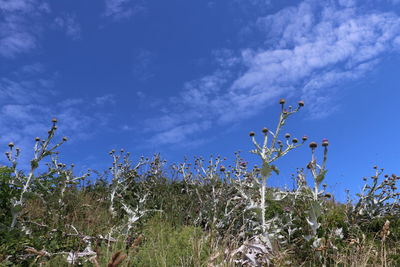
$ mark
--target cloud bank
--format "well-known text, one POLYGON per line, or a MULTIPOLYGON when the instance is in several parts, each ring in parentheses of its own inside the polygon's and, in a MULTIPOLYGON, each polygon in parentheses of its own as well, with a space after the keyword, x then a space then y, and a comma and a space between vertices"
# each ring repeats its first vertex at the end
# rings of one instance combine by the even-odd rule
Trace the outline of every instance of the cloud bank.
POLYGON ((293 96, 306 100, 312 117, 328 116, 336 107, 332 103, 334 92, 347 82, 359 79, 375 68, 383 56, 400 51, 400 18, 396 13, 368 10, 351 0, 327 1, 306 0, 295 6, 285 8, 276 13, 257 18, 255 25, 259 31, 261 43, 257 48, 244 48, 239 51, 229 51, 216 59, 220 64, 220 68, 213 73, 197 80, 186 83, 179 96, 170 99, 169 104, 162 109, 164 115, 147 121, 148 129, 154 128, 155 133, 151 141, 160 144, 169 144, 174 141, 182 143, 193 138, 193 132, 203 131, 215 125, 225 124, 249 117, 261 111, 278 97, 293 96))

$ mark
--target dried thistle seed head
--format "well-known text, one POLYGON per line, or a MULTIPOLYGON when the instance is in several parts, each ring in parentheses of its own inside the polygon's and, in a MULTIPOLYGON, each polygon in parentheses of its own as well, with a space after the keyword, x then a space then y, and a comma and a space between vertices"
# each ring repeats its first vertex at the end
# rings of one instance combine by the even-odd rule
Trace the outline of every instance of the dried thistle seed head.
POLYGON ((283 105, 283 103, 284 105, 286 101, 285 100, 285 99, 281 98, 279 101, 279 104, 283 105))
POLYGON ((283 112, 284 115, 287 115, 288 114, 288 110, 284 109, 283 112))
POLYGON ((71 164, 71 167, 74 168, 76 166, 73 164, 71 164))
POLYGON ((62 163, 58 163, 57 165, 59 168, 63 167, 63 164, 62 163))
POLYGON ((317 147, 317 143, 315 142, 311 142, 309 145, 309 146, 311 149, 315 149, 317 147))
POLYGON ((57 123, 58 120, 56 118, 52 118, 52 121, 54 124, 57 123))
POLYGON ((367 178, 365 177, 363 177, 363 181, 367 181, 367 178))
POLYGON ((303 143, 304 142, 308 140, 308 137, 307 136, 303 136, 302 139, 303 143))
POLYGON ((35 139, 36 142, 39 142, 40 140, 39 136, 38 138, 37 136, 35 139))
POLYGON ((255 136, 255 134, 252 130, 249 134, 250 138, 251 137, 255 136))
POLYGON ((13 142, 9 142, 8 146, 11 148, 13 148, 14 147, 14 143, 13 142))
POLYGON ((286 139, 290 138, 291 135, 288 133, 286 133, 285 136, 285 138, 288 138, 286 139))
POLYGON ((326 147, 330 144, 329 143, 328 139, 323 139, 322 142, 322 146, 324 147, 326 147))
POLYGON ((263 133, 266 134, 268 133, 268 129, 264 127, 262 130, 263 133))
POLYGON ((298 144, 298 139, 297 138, 293 138, 292 143, 296 144, 297 142, 298 144))
POLYGON ((298 102, 299 107, 303 107, 305 103, 304 102, 303 100, 302 100, 298 102))
POLYGON ((283 143, 281 142, 283 141, 279 140, 276 142, 280 145, 283 143))
POLYGON ((224 168, 226 167, 222 165, 220 167, 220 171, 223 172, 227 169, 224 168))
POLYGON ((378 168, 375 164, 373 167, 373 169, 377 169, 378 168))
POLYGON ((63 137, 62 140, 63 141, 65 142, 69 139, 67 137, 63 137))

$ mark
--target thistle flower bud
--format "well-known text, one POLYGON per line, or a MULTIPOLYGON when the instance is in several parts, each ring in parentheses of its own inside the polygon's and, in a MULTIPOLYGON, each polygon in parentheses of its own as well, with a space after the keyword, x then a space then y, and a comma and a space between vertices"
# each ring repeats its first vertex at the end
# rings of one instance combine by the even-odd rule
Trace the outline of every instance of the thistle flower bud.
POLYGON ((375 164, 375 166, 373 166, 373 169, 377 169, 378 168, 375 164))
POLYGON ((292 143, 296 144, 297 142, 298 144, 298 139, 297 138, 293 138, 292 143))
POLYGON ((262 130, 263 133, 266 134, 267 134, 269 130, 268 129, 264 127, 262 130))
POLYGON ((223 172, 225 171, 225 166, 221 165, 220 167, 220 171, 223 172))
POLYGON ((286 139, 290 138, 291 135, 288 133, 286 133, 285 136, 285 138, 288 138, 286 139))
POLYGON ((255 134, 252 130, 249 134, 250 138, 251 137, 255 136, 255 134))
POLYGON ((71 164, 71 167, 74 168, 76 166, 73 164, 71 164))
POLYGON ((281 98, 279 101, 279 104, 283 105, 283 103, 284 105, 286 101, 285 100, 285 99, 281 98))
POLYGON ((288 114, 288 110, 284 109, 283 112, 284 115, 287 115, 288 114))
POLYGON ((14 143, 12 142, 11 142, 7 145, 11 148, 15 147, 14 146, 14 143))
POLYGON ((62 139, 65 143, 68 139, 67 137, 63 137, 62 139))
POLYGON ((317 143, 315 142, 311 142, 309 145, 309 146, 311 149, 315 149, 317 147, 317 143))
POLYGON ((304 102, 303 100, 302 100, 298 102, 299 107, 303 107, 305 103, 304 102))
POLYGON ((307 136, 303 136, 302 139, 303 143, 304 142, 308 140, 308 137, 307 136))
POLYGON ((57 123, 57 119, 56 118, 52 118, 52 121, 54 124, 57 123))
POLYGON ((39 142, 40 140, 39 136, 38 138, 37 136, 35 139, 36 142, 39 142))
POLYGON ((57 165, 59 168, 63 167, 63 164, 62 163, 58 163, 57 165))
POLYGON ((324 147, 326 147, 330 144, 329 143, 328 139, 323 139, 322 142, 322 146, 324 147))

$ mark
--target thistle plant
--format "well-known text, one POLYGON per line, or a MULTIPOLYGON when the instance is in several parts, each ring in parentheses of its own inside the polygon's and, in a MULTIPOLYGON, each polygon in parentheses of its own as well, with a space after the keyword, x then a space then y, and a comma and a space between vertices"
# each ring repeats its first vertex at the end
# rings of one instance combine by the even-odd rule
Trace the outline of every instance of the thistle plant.
POLYGON ((14 175, 13 179, 11 181, 11 186, 16 187, 20 189, 20 193, 18 198, 12 199, 12 205, 11 210, 12 216, 12 220, 10 228, 14 228, 17 222, 18 218, 27 198, 30 193, 34 193, 31 189, 33 181, 35 180, 35 172, 38 168, 40 163, 43 159, 56 153, 56 149, 65 142, 68 140, 64 137, 61 141, 53 145, 52 146, 51 142, 57 130, 57 119, 53 117, 52 122, 52 126, 48 132, 46 139, 41 139, 38 137, 35 138, 34 154, 33 158, 30 163, 30 168, 29 172, 27 176, 23 175, 22 174, 17 167, 18 167, 18 159, 20 155, 20 148, 14 148, 14 143, 10 142, 8 146, 9 146, 9 151, 6 152, 6 158, 10 161, 14 175))
POLYGON ((288 118, 299 111, 304 105, 304 101, 299 101, 297 109, 294 109, 290 106, 285 110, 285 100, 280 98, 281 112, 279 118, 278 124, 275 131, 271 131, 267 128, 263 128, 262 131, 264 135, 264 140, 260 144, 256 141, 254 132, 250 132, 250 136, 255 149, 250 152, 257 155, 262 159, 262 167, 260 173, 260 177, 256 177, 255 181, 258 185, 259 193, 261 198, 257 208, 261 210, 260 217, 260 221, 262 233, 266 234, 268 230, 268 225, 265 214, 266 208, 266 191, 267 181, 273 173, 279 174, 279 170, 273 163, 277 160, 285 155, 290 151, 302 145, 307 140, 307 136, 303 136, 301 144, 297 138, 291 138, 291 134, 287 133, 284 135, 285 141, 280 141, 280 133, 288 118))
POLYGON ((360 219, 369 220, 376 218, 383 217, 387 215, 394 214, 399 211, 398 207, 400 196, 400 194, 397 189, 397 183, 400 179, 400 177, 395 174, 389 175, 383 175, 385 169, 380 169, 374 165, 375 175, 371 176, 369 183, 367 178, 363 178, 365 183, 360 193, 356 195, 360 198, 354 206, 350 204, 352 215, 360 219), (385 176, 383 180, 379 182, 381 176, 385 176))
MULTIPOLYGON (((309 188, 311 192, 311 200, 309 203, 310 206, 308 211, 307 222, 311 229, 311 235, 304 237, 308 240, 312 239, 317 237, 317 231, 321 225, 318 220, 322 214, 324 199, 323 194, 326 190, 320 190, 321 184, 323 181, 327 172, 326 167, 328 149, 329 143, 327 139, 322 140, 322 145, 324 149, 323 156, 323 160, 321 165, 317 163, 315 153, 317 146, 318 146, 316 142, 311 142, 309 146, 312 152, 312 158, 307 167, 310 171, 313 178, 313 188, 309 188)), ((303 172, 299 172, 298 179, 305 182, 305 177, 303 172)))
POLYGON ((51 158, 51 162, 47 163, 48 168, 48 172, 40 176, 44 178, 50 177, 56 174, 56 178, 54 182, 48 186, 43 185, 40 178, 38 179, 38 184, 47 191, 51 191, 50 190, 49 186, 52 186, 55 182, 58 195, 58 202, 59 208, 63 208, 65 205, 65 194, 68 187, 75 186, 81 181, 85 180, 90 174, 90 170, 79 176, 75 176, 74 169, 75 165, 73 163, 69 166, 60 162, 58 158, 58 153, 54 153, 51 158))
POLYGON ((118 206, 124 211, 127 216, 127 223, 121 226, 124 233, 128 233, 135 223, 147 213, 151 211, 160 211, 155 209, 147 209, 146 205, 153 186, 158 181, 149 179, 147 178, 157 177, 161 174, 162 162, 159 155, 155 155, 153 159, 141 157, 137 164, 133 165, 130 159, 130 153, 121 149, 119 154, 116 154, 115 149, 109 152, 113 159, 112 166, 110 170, 112 177, 110 188, 110 203, 109 210, 113 217, 116 217, 117 213, 116 208, 118 206), (141 169, 147 165, 149 169, 141 174, 141 169), (144 183, 149 181, 150 185, 144 183), (130 199, 133 195, 134 200, 130 199), (135 201, 135 205, 131 203, 135 201), (130 201, 126 201, 128 198, 130 201))

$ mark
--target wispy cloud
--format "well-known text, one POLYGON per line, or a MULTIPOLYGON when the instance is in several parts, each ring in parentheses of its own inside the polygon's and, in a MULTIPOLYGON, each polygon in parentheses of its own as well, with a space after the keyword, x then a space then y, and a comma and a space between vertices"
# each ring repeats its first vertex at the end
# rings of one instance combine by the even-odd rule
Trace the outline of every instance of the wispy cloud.
POLYGON ((155 54, 148 50, 142 49, 135 56, 133 64, 133 74, 136 79, 142 82, 144 82, 148 80, 154 76, 154 74, 152 71, 153 64, 155 59, 155 54))
MULTIPOLYGON (((80 98, 59 100, 57 94, 53 89, 55 82, 51 75, 46 74, 45 70, 39 71, 36 67, 34 72, 30 71, 31 67, 23 67, 7 75, 7 78, 0 79, 0 137, 2 150, 6 150, 6 144, 11 141, 28 153, 23 152, 24 159, 28 159, 34 142, 33 139, 36 136, 45 136, 51 124, 51 118, 56 117, 59 121, 59 131, 60 139, 63 135, 73 137, 72 141, 76 140, 85 139, 96 133, 92 129, 99 129, 106 125, 110 114, 103 109, 104 104, 112 104, 114 101, 112 96, 107 95, 93 99, 88 99, 80 98)), ((41 64, 35 64, 32 66, 37 66, 41 64)))
POLYGON ((278 97, 289 95, 304 98, 309 104, 310 115, 316 117, 326 116, 339 107, 332 104, 334 90, 339 90, 339 86, 362 77, 377 66, 382 56, 399 51, 400 19, 398 15, 391 12, 369 11, 359 7, 355 0, 326 1, 306 0, 296 6, 288 7, 276 13, 257 18, 255 25, 261 33, 259 37, 262 41, 257 48, 246 48, 236 51, 220 52, 221 56, 216 58, 221 67, 212 74, 186 84, 179 96, 170 99, 169 104, 162 109, 163 115, 147 121, 151 125, 157 125, 153 139, 163 143, 181 142, 185 140, 190 140, 193 133, 207 129, 214 125, 230 123, 256 114, 278 97), (174 136, 170 138, 160 138, 165 136, 174 136), (180 133, 179 139, 174 133, 180 133), (185 129, 196 129, 194 132, 185 129))
POLYGON ((37 47, 37 39, 40 32, 39 26, 41 16, 50 12, 49 6, 45 2, 38 0, 12 0, 14 1, 0 0, 0 55, 4 57, 11 58, 19 54, 28 52, 36 47, 37 47))
POLYGON ((56 17, 54 21, 58 27, 64 30, 67 36, 73 39, 74 40, 80 39, 82 30, 80 25, 76 18, 76 16, 72 14, 67 14, 67 15, 56 17))
POLYGON ((105 0, 105 11, 104 15, 107 17, 110 17, 116 20, 119 20, 128 18, 136 14, 145 10, 146 9, 142 1, 140 0, 105 0))
POLYGON ((106 95, 99 96, 95 98, 95 104, 100 106, 107 105, 107 104, 111 105, 115 104, 115 96, 112 94, 104 94, 106 95))

